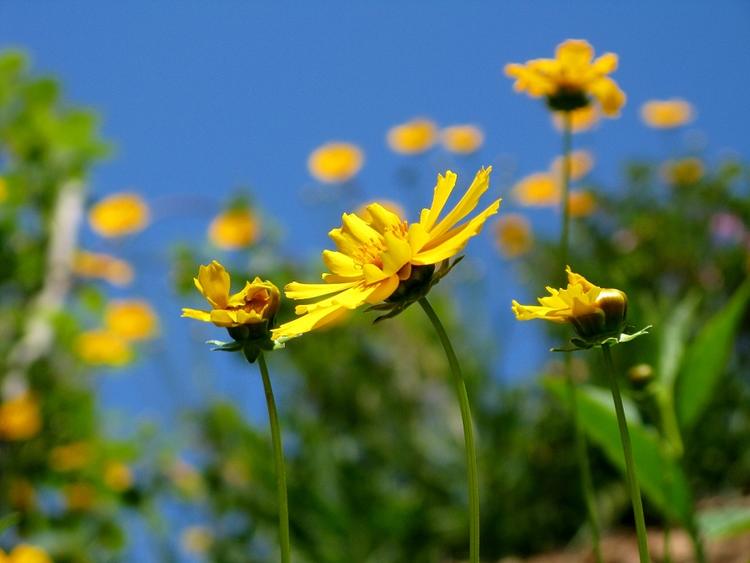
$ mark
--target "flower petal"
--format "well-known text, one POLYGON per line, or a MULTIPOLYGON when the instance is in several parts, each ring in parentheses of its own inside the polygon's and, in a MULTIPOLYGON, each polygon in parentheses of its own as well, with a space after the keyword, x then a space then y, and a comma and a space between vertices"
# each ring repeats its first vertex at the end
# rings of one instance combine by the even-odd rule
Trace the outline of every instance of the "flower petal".
POLYGON ((223 308, 227 306, 230 286, 230 276, 223 266, 217 260, 208 265, 199 267, 199 272, 198 277, 194 279, 195 286, 204 296, 214 308, 223 308))
POLYGON ((480 197, 486 192, 489 187, 489 178, 492 171, 492 166, 480 170, 476 175, 470 186, 462 198, 450 212, 433 228, 424 227, 429 233, 431 238, 439 237, 450 229, 471 212, 477 205, 480 197))
POLYGON ((182 308, 182 317, 189 318, 205 322, 211 322, 211 316, 209 312, 187 308, 182 308))
POLYGON ((345 290, 354 286, 357 282, 332 283, 316 284, 308 284, 296 282, 291 282, 285 286, 284 291, 287 298, 294 299, 308 299, 320 297, 345 290))
POLYGON ((438 174, 437 184, 434 189, 432 203, 429 209, 424 209, 421 214, 420 221, 425 230, 429 231, 434 226, 448 199, 455 185, 457 176, 453 171, 447 170, 445 176, 438 174))

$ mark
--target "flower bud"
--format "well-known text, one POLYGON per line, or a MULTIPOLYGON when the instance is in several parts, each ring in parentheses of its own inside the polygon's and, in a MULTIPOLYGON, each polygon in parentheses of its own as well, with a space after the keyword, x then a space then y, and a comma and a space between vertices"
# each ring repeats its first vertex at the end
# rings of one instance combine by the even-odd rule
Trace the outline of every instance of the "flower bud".
POLYGON ((587 340, 604 336, 618 334, 623 330, 627 309, 627 298, 624 292, 616 289, 602 288, 592 305, 581 307, 581 312, 574 309, 570 320, 579 336, 587 340))
POLYGON ((646 386, 650 382, 653 377, 653 369, 651 365, 646 363, 642 363, 631 366, 627 372, 627 376, 633 386, 640 389, 646 386))

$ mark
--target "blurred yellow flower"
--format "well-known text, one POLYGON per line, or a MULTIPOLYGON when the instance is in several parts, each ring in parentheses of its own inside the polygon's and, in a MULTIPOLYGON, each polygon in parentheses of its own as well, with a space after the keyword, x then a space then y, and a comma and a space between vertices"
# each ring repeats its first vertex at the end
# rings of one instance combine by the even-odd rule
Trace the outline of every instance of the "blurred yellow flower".
POLYGON ((19 544, 11 551, 7 555, 0 548, 0 563, 52 563, 51 557, 41 548, 27 544, 19 544))
POLYGON ((7 182, 4 177, 0 177, 0 203, 4 202, 7 199, 8 195, 8 191, 7 182))
POLYGON ((178 458, 168 469, 166 473, 180 493, 190 498, 198 496, 204 492, 204 486, 201 474, 194 466, 178 458))
POLYGON ((198 278, 194 278, 194 285, 206 299, 212 307, 212 311, 204 311, 187 308, 182 308, 182 316, 206 322, 210 322, 221 327, 236 327, 242 325, 249 325, 267 322, 270 326, 279 307, 280 293, 277 287, 271 282, 262 280, 258 276, 251 282, 246 282, 245 286, 240 292, 230 295, 230 275, 219 262, 213 260, 212 264, 199 266, 198 278))
POLYGON ((260 234, 260 226, 257 217, 247 208, 240 209, 230 209, 221 213, 214 218, 209 227, 208 234, 210 240, 216 247, 226 250, 234 250, 244 248, 257 242, 260 234))
POLYGON ((689 157, 680 159, 668 161, 664 163, 661 169, 662 176, 667 183, 676 186, 687 186, 692 185, 698 182, 703 178, 705 171, 703 162, 698 157, 689 157))
POLYGON ((90 443, 79 441, 55 447, 50 451, 49 457, 50 465, 54 471, 65 472, 78 470, 82 469, 88 465, 92 459, 92 448, 90 443))
POLYGON ((403 207, 394 202, 386 200, 382 200, 378 202, 372 201, 360 206, 355 212, 360 217, 368 223, 373 221, 373 218, 368 209, 368 207, 374 203, 378 203, 388 211, 402 218, 405 214, 403 207))
POLYGON ((540 319, 558 323, 569 323, 573 325, 580 336, 585 338, 619 332, 622 330, 627 312, 627 297, 623 292, 617 289, 602 288, 593 284, 580 275, 573 272, 568 265, 566 269, 569 284, 563 289, 546 288, 550 296, 538 298, 539 305, 522 305, 513 299, 512 306, 513 312, 518 320, 540 319))
POLYGON ((191 526, 183 531, 180 538, 180 544, 182 548, 186 553, 194 555, 202 555, 208 552, 214 540, 214 536, 208 527, 202 526, 191 526))
POLYGON ((594 194, 587 190, 574 190, 569 193, 568 205, 571 217, 583 217, 591 215, 596 209, 596 200, 594 194))
POLYGON ((499 218, 495 225, 496 243, 501 253, 507 258, 516 258, 528 252, 533 247, 533 236, 530 223, 524 216, 516 213, 508 213, 499 218))
POLYGON ((80 250, 75 253, 73 267, 73 271, 78 277, 102 279, 116 286, 127 286, 132 282, 134 275, 133 270, 129 263, 125 261, 106 254, 94 253, 80 250))
MULTIPOLYGON (((575 150, 570 155, 570 180, 575 181, 579 180, 586 176, 592 169, 594 165, 594 159, 590 152, 583 150, 575 150)), ((562 168, 564 160, 564 156, 559 156, 554 159, 550 168, 550 172, 557 178, 561 178, 562 174, 562 168)))
POLYGON ((467 124, 465 125, 456 125, 444 128, 441 132, 441 142, 445 149, 451 152, 461 154, 469 154, 477 151, 482 145, 484 141, 484 135, 481 129, 474 125, 467 124))
POLYGON ((487 219, 498 211, 500 200, 496 200, 480 213, 462 224, 457 225, 476 208, 480 198, 489 188, 490 167, 479 171, 467 191, 453 209, 440 218, 457 180, 456 174, 450 171, 438 178, 430 208, 422 210, 419 221, 410 225, 407 221, 375 202, 367 207, 372 219, 369 223, 356 214, 342 214, 342 227, 331 230, 329 235, 337 247, 338 251, 324 250, 322 259, 330 271, 322 276, 325 283, 319 284, 290 283, 285 288, 286 297, 297 300, 317 299, 319 301, 296 306, 295 311, 299 318, 284 324, 272 331, 274 339, 294 337, 329 324, 346 313, 367 303, 376 304, 391 297, 404 281, 404 288, 411 282, 422 283, 431 280, 435 265, 447 260, 461 252, 471 238, 479 233, 487 219))
POLYGON ((87 511, 93 507, 96 497, 96 492, 93 486, 87 483, 80 482, 67 484, 63 486, 63 495, 65 500, 65 504, 68 510, 76 512, 87 511))
POLYGON ((339 183, 348 181, 356 175, 362 167, 364 160, 364 155, 360 148, 353 144, 344 142, 330 142, 319 147, 312 152, 308 159, 308 169, 311 175, 320 182, 329 183, 339 183))
POLYGON ((75 347, 79 358, 85 362, 92 365, 119 367, 126 365, 133 359, 133 351, 129 343, 122 337, 109 330, 91 330, 82 333, 78 336, 75 347))
POLYGON ((553 175, 549 173, 534 173, 524 178, 515 185, 513 189, 513 196, 521 205, 528 206, 553 206, 559 204, 561 197, 561 191, 559 183, 553 175))
POLYGON ((617 69, 618 61, 617 54, 607 53, 593 61, 594 50, 588 42, 581 40, 567 40, 557 47, 555 59, 537 59, 529 61, 524 65, 518 64, 508 64, 505 68, 506 75, 516 79, 514 89, 519 92, 526 92, 532 97, 544 97, 552 111, 571 111, 590 105, 592 100, 596 100, 603 114, 608 117, 616 117, 627 99, 615 81, 608 76, 617 69))
POLYGON ((686 124, 692 121, 694 117, 694 113, 693 106, 688 102, 682 99, 675 98, 666 100, 652 100, 648 101, 641 106, 641 117, 645 124, 651 127, 662 129, 675 128, 686 124))
POLYGON ((104 323, 107 330, 124 339, 130 341, 144 340, 154 337, 158 329, 158 318, 152 307, 145 301, 137 299, 111 301, 105 309, 104 318, 104 323))
POLYGON ((433 121, 422 118, 417 118, 407 122, 393 127, 388 131, 387 138, 388 144, 392 150, 398 153, 408 155, 413 155, 422 153, 430 149, 437 142, 438 132, 437 126, 433 121))
MULTIPOLYGON (((12 507, 18 510, 25 511, 30 511, 36 504, 36 493, 34 488, 28 480, 23 478, 14 478, 10 483, 8 490, 8 499, 12 507)), ((3 558, 0 558, 1 563, 3 558)))
MULTIPOLYGON (((600 119, 599 109, 594 105, 589 105, 570 111, 571 127, 571 133, 578 133, 588 131, 598 123, 600 119)), ((563 116, 565 112, 552 112, 552 119, 555 126, 558 130, 563 130, 564 126, 564 120, 563 116)))
POLYGON ((107 463, 104 469, 103 479, 106 486, 116 492, 122 492, 130 489, 134 481, 133 474, 129 466, 121 462, 113 462, 115 461, 107 463))
POLYGON ((0 439, 14 441, 30 439, 40 431, 42 424, 39 403, 33 394, 26 392, 7 400, 0 404, 0 439))
POLYGON ((95 232, 104 237, 118 237, 142 231, 148 225, 150 218, 150 211, 148 206, 141 196, 135 193, 124 192, 109 196, 94 204, 89 213, 89 222, 91 227, 95 232))

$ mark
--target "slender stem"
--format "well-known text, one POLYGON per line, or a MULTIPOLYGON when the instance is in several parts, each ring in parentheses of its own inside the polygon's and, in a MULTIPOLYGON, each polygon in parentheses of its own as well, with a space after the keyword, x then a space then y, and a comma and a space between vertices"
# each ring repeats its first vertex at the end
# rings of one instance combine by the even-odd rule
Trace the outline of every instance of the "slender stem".
POLYGON ((282 563, 290 563, 290 543, 289 522, 285 466, 279 422, 272 388, 267 366, 262 351, 257 359, 262 377, 270 424, 276 473, 279 517, 279 537, 282 563))
POLYGON ((464 433, 469 500, 470 554, 470 563, 479 563, 480 537, 480 516, 479 495, 477 461, 473 425, 468 396, 463 376, 454 350, 447 334, 436 313, 426 298, 426 297, 419 298, 419 303, 435 328, 445 352, 450 366, 459 403, 464 433))
MULTIPOLYGON (((592 546, 596 563, 603 563, 603 558, 601 550, 600 531, 596 509, 594 489, 592 480, 586 439, 581 424, 577 401, 577 392, 572 375, 571 364, 572 357, 565 353, 564 369, 569 407, 572 414, 576 455, 582 491, 592 542, 592 546)), ((571 112, 563 112, 561 200, 562 222, 560 237, 560 244, 561 272, 568 266, 568 260, 570 240, 570 218, 569 199, 571 168, 572 134, 571 112)))
POLYGON ((621 396, 613 364, 609 345, 603 343, 602 350, 609 378, 618 424, 626 466, 627 483, 632 503, 637 534, 640 559, 641 563, 649 563, 650 561, 642 502, 636 474, 628 428, 621 396))

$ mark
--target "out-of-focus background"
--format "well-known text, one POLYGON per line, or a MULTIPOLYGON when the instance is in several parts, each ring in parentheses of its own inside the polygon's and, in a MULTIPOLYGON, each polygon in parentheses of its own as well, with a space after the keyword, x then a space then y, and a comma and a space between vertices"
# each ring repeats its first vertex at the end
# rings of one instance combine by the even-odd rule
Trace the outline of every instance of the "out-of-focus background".
MULTIPOLYGON (((571 263, 591 280, 628 291, 634 325, 654 324, 653 333, 615 356, 643 443, 641 457, 660 460, 641 477, 656 548, 663 528, 690 528, 686 507, 696 502, 701 529, 717 562, 748 553, 749 415, 747 279, 750 252, 748 170, 750 116, 746 108, 749 6, 744 3, 702 4, 560 5, 556 3, 357 5, 334 3, 301 5, 132 3, 120 5, 83 2, 0 4, 0 354, 0 545, 9 550, 21 541, 44 547, 57 561, 275 561, 275 499, 262 388, 255 369, 230 354, 211 353, 204 341, 225 336, 219 328, 178 318, 181 306, 203 306, 191 283, 199 265, 220 259, 238 279, 258 274, 277 283, 318 280, 327 231, 339 225, 340 215, 374 199, 391 201, 413 219, 429 202, 437 173, 454 169, 463 189, 481 166, 493 165, 491 196, 504 198, 500 213, 468 247, 465 259, 433 296, 464 359, 476 410, 482 479, 483 551, 488 561, 539 554, 585 546, 587 533, 574 460, 570 424, 558 379, 560 358, 547 351, 566 335, 512 319, 510 299, 527 302, 561 280, 555 244, 559 227, 557 169, 562 138, 543 102, 514 93, 503 65, 551 55, 563 39, 581 38, 621 59, 614 77, 629 98, 619 119, 592 116, 574 136, 576 206, 571 263)), ((440 349, 420 313, 413 311, 373 327, 371 314, 357 313, 339 327, 299 339, 269 358, 286 434, 295 560, 306 561, 451 561, 466 557, 466 526, 460 429, 440 349)), ((579 353, 574 360, 584 394, 598 504, 612 541, 628 541, 630 517, 616 451, 607 440, 599 363, 579 353)), ((690 545, 678 530, 671 541, 676 561, 690 545)))

